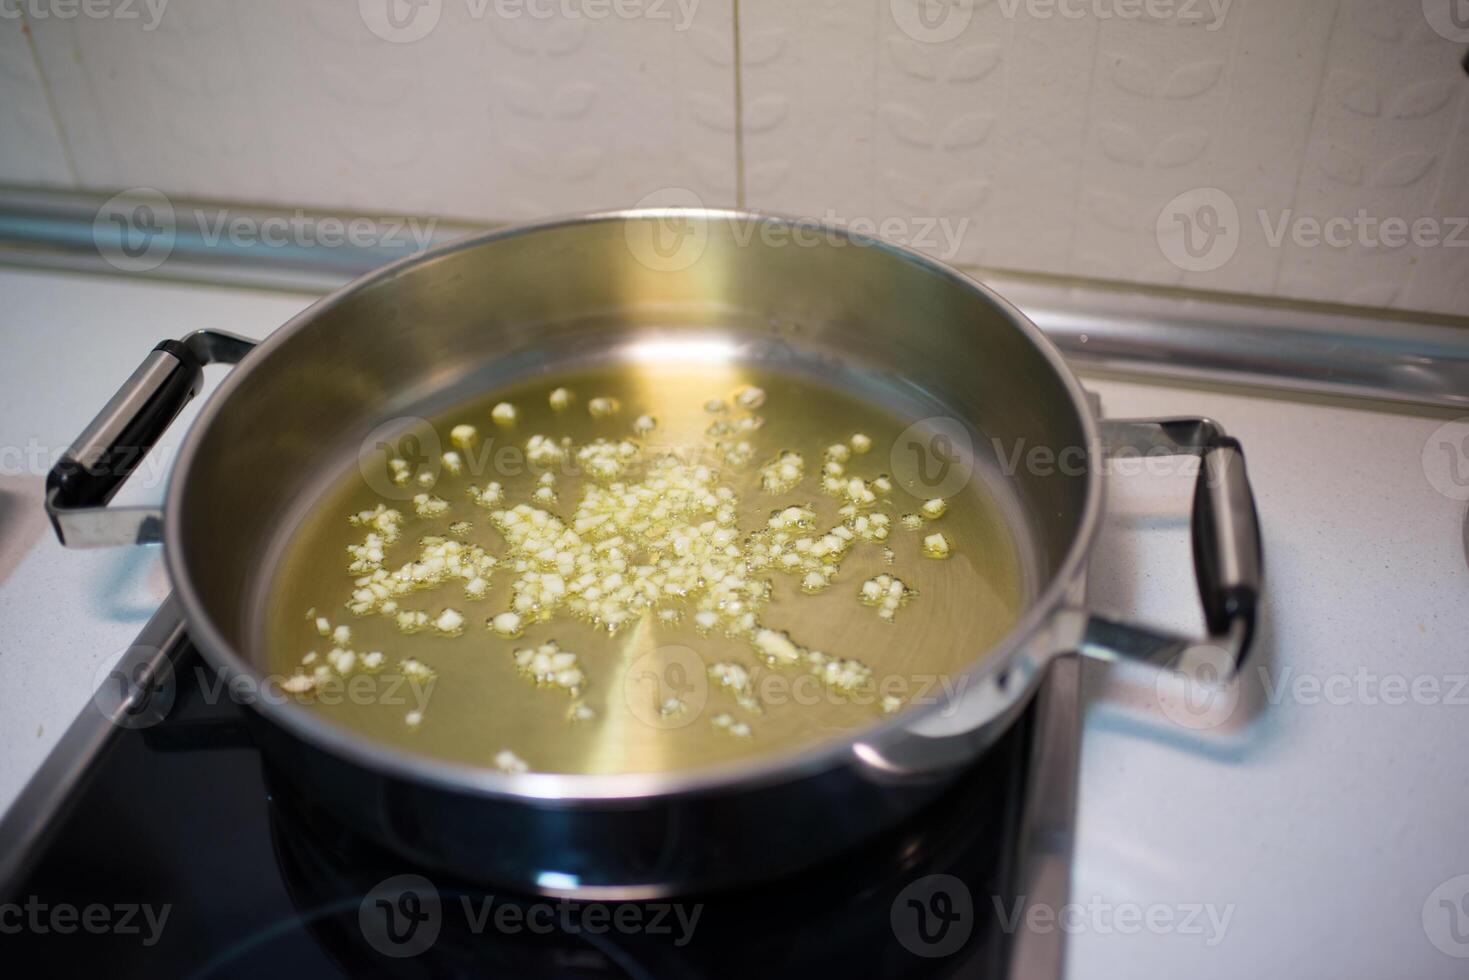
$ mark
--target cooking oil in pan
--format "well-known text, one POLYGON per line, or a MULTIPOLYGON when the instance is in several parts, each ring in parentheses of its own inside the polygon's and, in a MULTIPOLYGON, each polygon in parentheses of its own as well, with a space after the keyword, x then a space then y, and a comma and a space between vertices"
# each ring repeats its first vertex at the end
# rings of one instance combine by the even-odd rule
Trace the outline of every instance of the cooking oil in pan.
POLYGON ((517 771, 614 773, 682 770, 803 747, 862 727, 955 690, 968 666, 1012 626, 1025 599, 1026 579, 1003 511, 977 475, 934 491, 928 463, 897 442, 913 420, 805 376, 736 364, 657 363, 600 368, 498 390, 369 447, 359 466, 313 506, 287 543, 267 599, 265 645, 268 670, 294 697, 343 727, 430 756, 517 771))

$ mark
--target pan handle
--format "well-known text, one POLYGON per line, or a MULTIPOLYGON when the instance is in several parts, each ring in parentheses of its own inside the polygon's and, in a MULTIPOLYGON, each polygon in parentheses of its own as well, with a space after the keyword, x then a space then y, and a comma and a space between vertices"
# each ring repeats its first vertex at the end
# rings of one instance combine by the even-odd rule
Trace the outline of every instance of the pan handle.
POLYGON ((222 331, 199 330, 180 340, 163 340, 148 356, 53 467, 47 477, 45 507, 62 545, 83 548, 159 542, 162 536, 162 513, 158 507, 110 507, 106 506, 188 402, 201 390, 204 365, 217 363, 236 364, 256 345, 252 340, 222 331))
POLYGON ((1110 457, 1125 454, 1199 456, 1200 466, 1192 504, 1193 561, 1209 636, 1202 641, 1170 635, 1141 625, 1118 621, 1090 612, 1081 638, 1081 652, 1103 660, 1139 659, 1163 665, 1175 664, 1191 652, 1201 652, 1212 662, 1223 650, 1225 664, 1233 673, 1245 662, 1253 642, 1263 578, 1263 553, 1257 508, 1248 478, 1242 446, 1211 419, 1181 418, 1100 421, 1104 453, 1110 457))

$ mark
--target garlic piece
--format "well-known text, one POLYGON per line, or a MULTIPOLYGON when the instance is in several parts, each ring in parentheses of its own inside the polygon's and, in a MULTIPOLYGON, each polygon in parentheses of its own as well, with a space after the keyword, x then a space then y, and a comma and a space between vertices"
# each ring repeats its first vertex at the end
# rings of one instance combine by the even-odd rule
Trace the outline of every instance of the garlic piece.
POLYGON ((462 423, 452 427, 450 431, 450 442, 466 452, 472 448, 478 436, 478 431, 473 425, 462 423))
POLYGON ((492 630, 503 637, 512 638, 519 636, 522 628, 522 619, 520 615, 514 612, 503 612, 493 617, 489 624, 492 630))
POLYGON ((517 411, 512 403, 500 402, 494 406, 491 412, 491 419, 500 426, 508 426, 513 425, 517 417, 517 411))
POLYGON ((535 648, 515 650, 512 655, 518 671, 538 685, 560 687, 576 697, 585 683, 585 676, 579 665, 577 654, 561 650, 554 640, 535 648))
POLYGON ((556 411, 562 411, 569 407, 572 401, 572 393, 567 389, 563 387, 558 387, 549 394, 548 401, 551 408, 556 411))
POLYGON ((505 748, 497 753, 494 759, 494 766, 502 772, 509 774, 522 774, 528 772, 528 764, 513 752, 505 748))
POLYGON ((538 433, 530 437, 526 444, 526 455, 528 462, 537 467, 550 467, 558 465, 564 461, 566 456, 566 450, 552 438, 538 433))
POLYGON ((794 488, 804 476, 804 459, 800 453, 784 451, 776 459, 762 467, 760 471, 762 489, 768 493, 777 494, 786 492, 794 488))
POLYGON ((440 516, 450 508, 448 502, 439 497, 424 493, 413 496, 413 502, 415 511, 419 516, 428 518, 440 516))
POLYGON ((787 665, 796 663, 800 658, 801 650, 786 633, 764 628, 756 631, 751 640, 756 649, 771 664, 787 665))
POLYGON ((941 533, 935 533, 924 537, 922 550, 925 556, 934 559, 947 559, 951 553, 951 547, 946 537, 941 533))
POLYGON ((588 412, 593 418, 600 419, 606 418, 618 413, 621 409, 621 404, 618 399, 611 397, 595 397, 588 404, 588 412))
POLYGON ((448 635, 458 635, 463 631, 464 617, 457 611, 451 608, 445 608, 433 622, 434 629, 440 633, 448 635))
POLYGON ((893 621, 896 611, 910 601, 917 593, 895 576, 884 573, 864 582, 859 590, 859 598, 863 604, 877 608, 879 617, 885 621, 893 621))
POLYGON ((314 688, 315 684, 314 678, 301 674, 296 674, 282 681, 280 686, 285 692, 293 694, 306 694, 314 688))
POLYGON ((763 406, 767 395, 763 389, 753 386, 744 386, 737 391, 734 398, 736 405, 742 409, 753 410, 763 406))

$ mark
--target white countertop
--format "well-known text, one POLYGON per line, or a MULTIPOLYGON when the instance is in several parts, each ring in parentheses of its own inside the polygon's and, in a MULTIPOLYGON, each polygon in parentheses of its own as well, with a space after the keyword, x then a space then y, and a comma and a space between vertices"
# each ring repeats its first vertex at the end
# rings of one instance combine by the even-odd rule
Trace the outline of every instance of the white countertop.
MULTIPOLYGON (((1469 647, 1469 574, 1461 534, 1465 505, 1433 490, 1421 464, 1424 444, 1444 418, 1090 378, 1110 416, 1208 414, 1245 445, 1265 531, 1268 603, 1257 656, 1245 678, 1239 711, 1220 727, 1195 733, 1158 706, 1151 674, 1090 665, 1072 900, 1082 908, 1067 915, 1069 975, 1080 979, 1188 975, 1192 977, 1462 977, 1469 965, 1434 948, 1424 927, 1425 903, 1440 883, 1469 871, 1469 754, 1462 750, 1469 724, 1469 647), (1396 705, 1389 675, 1438 679, 1439 693, 1396 705)), ((44 472, 157 341, 205 326, 261 337, 310 303, 309 297, 0 269, 6 361, 0 393, 0 490, 19 488, 37 502, 44 472)), ((32 544, 0 584, 0 807, 7 806, 90 697, 98 676, 128 645, 169 589, 155 548, 69 553, 31 525, 32 544)), ((1186 530, 1189 478, 1113 477, 1109 525, 1092 567, 1092 603, 1184 630, 1199 627, 1186 530)), ((130 500, 161 497, 157 478, 123 491, 130 500)), ((1429 902, 1430 924, 1447 923, 1436 899, 1469 891, 1468 880, 1429 902)), ((1458 945, 1436 924, 1441 945, 1469 956, 1469 940, 1458 945)), ((182 422, 166 437, 165 456, 179 444, 182 422)))

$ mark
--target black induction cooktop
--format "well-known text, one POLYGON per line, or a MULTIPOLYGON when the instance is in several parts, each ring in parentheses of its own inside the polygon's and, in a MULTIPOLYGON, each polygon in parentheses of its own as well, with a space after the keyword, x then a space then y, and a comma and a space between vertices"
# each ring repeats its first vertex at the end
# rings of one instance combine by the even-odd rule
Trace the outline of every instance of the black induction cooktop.
POLYGON ((263 977, 302 976, 722 977, 726 976, 987 977, 1059 975, 1061 937, 1005 929, 1021 902, 1064 902, 1077 746, 1075 663, 1063 659, 1021 721, 944 797, 906 824, 822 866, 754 888, 654 902, 586 902, 510 893, 418 868, 293 803, 250 740, 242 706, 225 697, 189 641, 169 603, 134 648, 169 661, 168 696, 145 712, 129 713, 121 693, 84 714, 0 825, 0 949, 33 976, 263 977))

